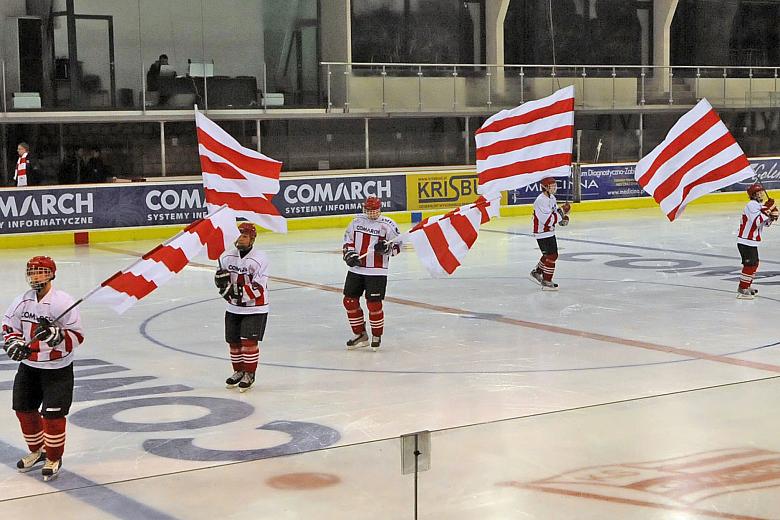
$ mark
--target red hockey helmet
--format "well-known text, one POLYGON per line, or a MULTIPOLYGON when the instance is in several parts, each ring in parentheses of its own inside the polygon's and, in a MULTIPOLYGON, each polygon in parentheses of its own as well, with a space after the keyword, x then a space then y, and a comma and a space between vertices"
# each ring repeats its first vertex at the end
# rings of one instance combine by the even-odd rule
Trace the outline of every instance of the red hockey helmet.
POLYGON ((368 196, 365 200, 363 204, 363 210, 367 217, 371 219, 375 219, 378 218, 381 212, 381 208, 382 204, 380 198, 373 196, 368 196))
POLYGON ((749 185, 746 191, 750 199, 754 199, 756 195, 764 191, 764 187, 760 184, 756 183, 749 185))
POLYGON ((252 223, 248 222, 242 222, 238 227, 240 233, 248 235, 251 239, 255 239, 257 235, 257 231, 255 227, 252 223))
POLYGON ((378 197, 372 196, 368 196, 364 202, 363 206, 364 210, 381 210, 381 201, 378 197))
POLYGON ((53 259, 47 256, 35 256, 28 261, 26 267, 26 276, 29 286, 36 291, 44 287, 47 283, 55 278, 56 270, 56 265, 53 259))
POLYGON ((552 177, 546 177, 540 181, 541 185, 545 187, 548 187, 552 185, 556 185, 556 180, 552 177))

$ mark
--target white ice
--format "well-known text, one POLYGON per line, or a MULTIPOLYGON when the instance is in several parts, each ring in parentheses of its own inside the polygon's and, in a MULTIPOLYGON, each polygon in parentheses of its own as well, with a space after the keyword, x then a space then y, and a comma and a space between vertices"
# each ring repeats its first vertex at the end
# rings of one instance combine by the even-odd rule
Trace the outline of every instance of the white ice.
MULTIPOLYGON (((231 370, 223 337, 223 305, 213 285, 214 263, 203 258, 121 316, 88 302, 81 306, 87 339, 78 352, 76 401, 71 410, 63 469, 58 479, 44 484, 39 471, 17 474, 14 462, 27 451, 10 403, 15 362, 0 361, 0 393, 5 410, 0 429, 0 518, 45 517, 91 519, 246 518, 391 519, 414 518, 414 478, 401 473, 399 434, 432 430, 431 470, 419 474, 418 518, 433 519, 780 518, 780 439, 775 411, 780 395, 780 351, 773 325, 780 308, 780 237, 774 228, 766 231, 755 301, 736 300, 739 258, 734 240, 741 204, 691 206, 680 220, 670 224, 658 209, 573 213, 571 226, 558 231, 560 254, 555 276, 560 292, 543 292, 527 275, 540 256, 526 217, 501 218, 485 226, 463 266, 449 279, 430 279, 410 248, 392 260, 381 351, 345 351, 344 343, 351 335, 342 303, 341 228, 260 235, 256 246, 268 252, 271 262, 271 310, 256 385, 244 395, 223 386, 231 370), (117 378, 138 378, 121 387, 117 378)), ((56 285, 77 298, 157 244, 151 241, 1 251, 2 307, 25 288, 24 263, 31 255, 48 254, 58 262, 56 285)))

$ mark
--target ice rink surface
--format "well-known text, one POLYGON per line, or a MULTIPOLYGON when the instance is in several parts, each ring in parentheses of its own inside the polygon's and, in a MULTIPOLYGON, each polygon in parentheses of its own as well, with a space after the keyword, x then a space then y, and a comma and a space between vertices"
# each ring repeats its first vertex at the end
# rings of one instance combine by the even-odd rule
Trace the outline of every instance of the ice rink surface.
MULTIPOLYGON (((414 477, 401 475, 399 434, 432 430, 432 468, 419 476, 419 517, 427 519, 759 519, 780 518, 780 425, 776 411, 780 396, 780 342, 773 326, 780 313, 780 233, 766 229, 757 283, 761 296, 750 302, 735 299, 740 260, 734 240, 742 204, 692 206, 680 220, 670 224, 658 209, 572 213, 572 225, 558 230, 557 292, 543 292, 527 276, 540 254, 529 233, 529 217, 501 218, 486 225, 464 265, 450 278, 432 280, 408 247, 392 261, 385 311, 386 325, 381 350, 345 351, 344 343, 351 335, 340 297, 345 271, 340 252, 341 228, 260 235, 256 244, 271 257, 271 310, 256 385, 244 395, 223 386, 231 370, 223 337, 224 306, 213 285, 214 264, 204 257, 121 316, 87 301, 81 308, 87 338, 77 354, 75 402, 70 414, 63 469, 58 479, 44 484, 39 471, 17 474, 14 462, 27 451, 10 405, 15 362, 0 360, 0 391, 5 417, 0 423, 0 518, 40 518, 118 519, 404 519, 413 517, 414 477)), ((56 286, 78 297, 156 245, 158 241, 1 251, 2 309, 25 288, 24 264, 31 255, 48 254, 58 262, 56 286)))

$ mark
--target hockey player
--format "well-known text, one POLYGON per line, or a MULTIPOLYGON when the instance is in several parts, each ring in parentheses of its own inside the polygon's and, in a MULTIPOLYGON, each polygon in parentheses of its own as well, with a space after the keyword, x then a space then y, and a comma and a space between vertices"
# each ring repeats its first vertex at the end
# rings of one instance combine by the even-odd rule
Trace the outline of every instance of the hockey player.
POLYGON ((399 253, 401 245, 399 241, 394 241, 400 234, 396 223, 391 219, 381 215, 381 199, 371 196, 366 198, 363 207, 363 214, 356 216, 346 229, 343 246, 343 258, 348 267, 348 271, 343 290, 343 304, 346 310, 350 325, 355 336, 346 342, 348 351, 369 345, 360 297, 365 293, 372 336, 370 344, 375 352, 380 346, 384 323, 384 317, 382 301, 385 297, 389 259, 399 253))
POLYGON ((66 417, 72 404, 74 384, 73 363, 75 348, 84 341, 78 308, 73 308, 63 314, 73 303, 73 298, 68 294, 51 286, 57 270, 53 259, 47 256, 35 256, 26 263, 26 279, 31 288, 16 298, 5 313, 2 322, 5 351, 12 360, 20 362, 13 384, 13 406, 30 453, 17 462, 18 472, 31 471, 37 464, 43 462, 42 473, 44 481, 56 478, 61 467, 66 435, 66 417))
POLYGON ((542 254, 537 266, 530 273, 531 278, 540 284, 543 290, 558 291, 558 284, 552 282, 556 261, 558 257, 557 241, 555 235, 555 225, 568 226, 571 206, 567 201, 559 208, 555 196, 557 189, 555 178, 547 177, 540 181, 542 191, 534 203, 533 226, 533 234, 536 239, 542 254))
POLYGON ((759 290, 750 287, 759 265, 758 245, 761 241, 761 232, 763 228, 770 225, 778 219, 779 212, 773 199, 769 198, 762 205, 765 195, 764 187, 759 184, 752 184, 746 190, 750 200, 744 208, 738 232, 737 246, 740 253, 743 267, 741 273, 737 294, 737 299, 753 299, 759 290))
POLYGON ((229 347, 231 361, 234 372, 225 382, 228 388, 238 387, 240 392, 245 392, 253 385, 259 358, 259 343, 263 338, 266 326, 269 300, 267 287, 269 262, 266 254, 258 249, 253 248, 257 233, 255 226, 245 221, 238 226, 240 233, 234 247, 224 253, 220 260, 220 266, 215 275, 215 283, 220 293, 226 301, 225 326, 225 339, 229 347))

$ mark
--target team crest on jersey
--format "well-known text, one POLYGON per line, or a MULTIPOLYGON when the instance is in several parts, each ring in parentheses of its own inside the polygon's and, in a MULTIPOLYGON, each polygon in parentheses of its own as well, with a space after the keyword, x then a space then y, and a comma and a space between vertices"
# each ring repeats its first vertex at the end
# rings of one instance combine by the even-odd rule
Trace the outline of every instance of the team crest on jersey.
POLYGON ((240 274, 245 274, 249 273, 249 268, 245 266, 228 265, 227 268, 228 271, 233 272, 240 274))
MULTIPOLYGON (((668 459, 589 467, 573 470, 553 477, 531 482, 507 482, 499 485, 509 486, 568 496, 577 496, 617 503, 629 503, 695 513, 709 511, 717 498, 724 495, 763 490, 767 493, 777 493, 776 487, 780 487, 780 452, 757 448, 745 447, 709 451, 668 459)), ((734 505, 735 510, 728 513, 738 515, 738 502, 718 500, 718 504, 728 503, 734 505)))

